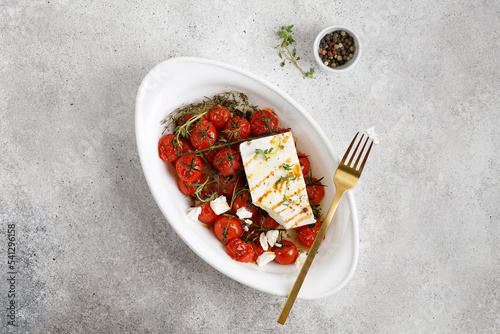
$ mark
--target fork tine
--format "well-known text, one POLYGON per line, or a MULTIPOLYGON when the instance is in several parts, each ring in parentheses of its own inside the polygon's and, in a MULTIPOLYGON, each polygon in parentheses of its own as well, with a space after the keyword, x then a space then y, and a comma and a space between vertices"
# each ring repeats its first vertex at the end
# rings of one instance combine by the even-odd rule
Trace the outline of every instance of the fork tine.
MULTIPOLYGON (((368 143, 369 137, 367 137, 357 159, 354 165, 353 164, 353 168, 357 169, 356 168, 358 165, 364 151, 367 143, 368 143)), ((361 144, 361 140, 362 140, 361 138, 360 142, 361 144)), ((359 144, 358 145, 359 147, 359 144)))
POLYGON ((361 173, 367 160, 368 156, 373 145, 373 141, 372 141, 368 149, 368 151, 367 151, 363 161, 359 169, 359 173, 361 173))
POLYGON ((360 139, 356 147, 356 148, 352 154, 351 159, 349 161, 348 166, 352 166, 351 165, 354 159, 360 145, 363 140, 364 134, 360 137, 360 139))
POLYGON ((341 164, 345 164, 345 162, 347 159, 350 151, 353 145, 354 144, 359 133, 358 131, 355 136, 349 146, 340 163, 341 164))

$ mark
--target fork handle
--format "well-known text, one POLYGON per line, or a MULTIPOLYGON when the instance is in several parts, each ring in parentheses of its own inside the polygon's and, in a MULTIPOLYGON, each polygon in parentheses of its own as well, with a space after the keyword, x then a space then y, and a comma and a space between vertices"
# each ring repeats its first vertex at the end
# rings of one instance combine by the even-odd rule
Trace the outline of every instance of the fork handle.
POLYGON ((310 249, 306 259, 297 277, 278 319, 278 323, 284 325, 290 311, 311 265, 329 226, 341 198, 345 192, 337 188, 337 190, 324 221, 310 249))

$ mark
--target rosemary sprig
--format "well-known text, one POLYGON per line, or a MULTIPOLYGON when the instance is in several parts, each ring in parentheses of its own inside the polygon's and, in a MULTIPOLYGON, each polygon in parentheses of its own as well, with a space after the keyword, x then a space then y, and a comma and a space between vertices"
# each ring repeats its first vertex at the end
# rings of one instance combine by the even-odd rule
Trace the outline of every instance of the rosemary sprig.
POLYGON ((294 48, 290 52, 289 46, 296 42, 292 36, 292 31, 293 25, 289 25, 288 27, 282 26, 280 32, 279 30, 278 35, 281 39, 279 44, 274 48, 277 48, 279 53, 278 52, 280 59, 286 58, 279 64, 282 68, 285 64, 287 59, 295 65, 299 69, 303 76, 303 78, 309 78, 314 79, 313 72, 314 74, 314 69, 312 68, 307 72, 298 65, 297 61, 301 59, 300 57, 296 57, 296 49, 294 48))

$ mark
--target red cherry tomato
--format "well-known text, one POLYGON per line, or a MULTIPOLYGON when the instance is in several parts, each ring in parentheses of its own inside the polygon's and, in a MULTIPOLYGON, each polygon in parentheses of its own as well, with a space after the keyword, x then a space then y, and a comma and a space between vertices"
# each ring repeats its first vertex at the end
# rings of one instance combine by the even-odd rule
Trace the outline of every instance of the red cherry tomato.
POLYGON ((283 240, 283 246, 281 247, 273 247, 272 251, 276 254, 275 261, 280 264, 285 265, 291 264, 291 263, 295 262, 296 258, 297 258, 298 254, 297 248, 293 242, 287 240, 283 240))
POLYGON ((243 177, 241 174, 237 174, 230 176, 217 175, 214 175, 215 182, 213 186, 216 192, 220 195, 224 195, 232 197, 235 188, 239 189, 243 186, 244 180, 243 182, 243 177))
POLYGON ((178 159, 177 154, 183 152, 183 143, 177 140, 173 134, 167 134, 160 139, 158 143, 158 149, 159 157, 165 162, 173 162, 178 159))
POLYGON ((253 241, 258 240, 259 236, 262 232, 261 231, 256 229, 257 228, 253 226, 249 226, 249 231, 244 231, 241 237, 241 239, 250 241, 251 242, 255 242, 253 241))
POLYGON ((187 153, 194 152, 195 150, 195 149, 191 143, 188 139, 181 139, 182 145, 182 151, 183 153, 187 153))
POLYGON ((214 144, 217 138, 217 133, 215 128, 211 122, 205 120, 201 120, 201 121, 195 124, 192 130, 190 140, 192 145, 198 150, 206 149, 214 144))
POLYGON ((243 263, 249 262, 253 260, 255 254, 254 250, 250 244, 246 244, 240 238, 235 238, 228 243, 226 247, 226 253, 233 259, 240 262, 245 262, 243 263))
POLYGON ((276 229, 280 227, 280 224, 274 219, 270 216, 268 216, 264 219, 263 226, 263 227, 272 229, 276 229))
POLYGON ((311 247, 322 225, 321 223, 317 222, 316 222, 313 227, 310 227, 310 225, 303 226, 298 228, 297 233, 298 238, 301 244, 309 248, 311 247))
POLYGON ((228 140, 232 142, 247 138, 250 134, 251 130, 250 123, 244 118, 237 116, 232 116, 229 120, 226 126, 225 130, 223 130, 223 134, 228 140))
POLYGON ((310 164, 309 160, 306 155, 300 154, 300 153, 298 154, 299 162, 301 167, 301 171, 304 176, 309 172, 310 168, 310 164))
POLYGON ((234 198, 232 205, 232 211, 236 212, 239 208, 244 207, 249 210, 250 210, 250 206, 248 202, 248 195, 249 197, 248 191, 244 191, 234 198))
POLYGON ((239 153, 227 147, 222 149, 214 156, 213 163, 214 166, 220 174, 227 176, 232 175, 241 167, 241 157, 239 153))
POLYGON ((215 220, 214 227, 214 231, 218 239, 224 244, 226 244, 233 239, 238 238, 243 234, 243 229, 241 224, 238 218, 221 215, 215 220))
POLYGON ((322 184, 319 180, 315 178, 311 178, 307 183, 307 185, 306 190, 311 204, 316 205, 320 203, 325 194, 324 186, 322 184))
POLYGON ((223 130, 225 129, 230 117, 231 117, 231 113, 229 111, 226 107, 220 106, 216 105, 218 106, 213 106, 209 112, 208 113, 207 118, 214 126, 217 130, 223 130))
POLYGON ((215 156, 219 151, 219 149, 214 149, 204 152, 206 158, 208 162, 212 167, 213 165, 213 161, 215 156))
POLYGON ((277 131, 279 134, 291 131, 290 128, 278 128, 277 131))
POLYGON ((188 113, 181 115, 177 120, 176 124, 178 125, 176 126, 181 126, 183 125, 189 120, 193 117, 196 116, 192 113, 188 113))
POLYGON ((202 173, 202 164, 200 158, 193 154, 191 154, 182 156, 177 160, 176 164, 176 168, 177 174, 181 180, 188 183, 192 183, 198 179, 199 179, 202 173))
POLYGON ((257 209, 252 203, 250 194, 248 190, 245 190, 242 192, 233 200, 232 209, 235 213, 241 208, 243 207, 252 212, 252 217, 253 217, 257 214, 258 210, 257 209))
POLYGON ((194 182, 190 183, 189 183, 182 181, 179 177, 177 180, 179 190, 185 195, 188 196, 194 196, 197 189, 197 184, 202 184, 205 182, 205 178, 202 174, 198 180, 194 182))
POLYGON ((200 221, 208 225, 210 225, 214 223, 218 216, 212 209, 209 202, 203 202, 201 203, 196 205, 197 207, 201 207, 202 210, 198 218, 200 221))
POLYGON ((257 213, 252 215, 252 217, 251 219, 257 226, 262 227, 264 226, 265 217, 261 212, 257 210, 257 213))
POLYGON ((250 122, 251 130, 252 135, 259 136, 268 133, 272 130, 274 130, 277 128, 279 120, 278 116, 274 112, 274 111, 268 108, 263 109, 258 111, 253 114, 250 122))
POLYGON ((255 254, 253 260, 254 262, 258 260, 257 259, 264 251, 260 243, 251 243, 251 245, 253 249, 255 254))

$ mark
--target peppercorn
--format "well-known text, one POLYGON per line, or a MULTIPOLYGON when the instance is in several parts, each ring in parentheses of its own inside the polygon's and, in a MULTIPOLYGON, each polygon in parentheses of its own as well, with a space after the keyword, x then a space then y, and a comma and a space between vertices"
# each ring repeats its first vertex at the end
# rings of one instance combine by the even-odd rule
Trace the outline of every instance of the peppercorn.
POLYGON ((353 38, 345 31, 338 30, 327 34, 320 40, 320 47, 318 51, 320 57, 323 63, 326 66, 333 68, 343 65, 352 59, 356 50, 353 38))

